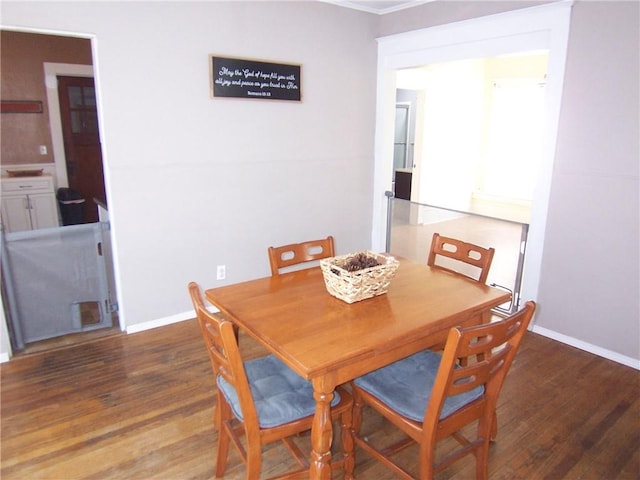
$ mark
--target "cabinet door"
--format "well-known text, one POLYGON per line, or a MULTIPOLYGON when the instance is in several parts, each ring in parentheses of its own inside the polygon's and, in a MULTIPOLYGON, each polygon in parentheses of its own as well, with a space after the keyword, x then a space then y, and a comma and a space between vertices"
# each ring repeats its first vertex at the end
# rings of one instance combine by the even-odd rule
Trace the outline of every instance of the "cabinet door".
POLYGON ((33 195, 29 195, 29 199, 31 208, 32 229, 50 228, 59 226, 57 211, 57 203, 54 195, 48 194, 35 194, 33 195))
POLYGON ((3 196, 1 200, 2 204, 2 219, 5 230, 6 233, 19 231, 30 230, 32 229, 28 205, 28 198, 25 194, 24 196, 3 196))

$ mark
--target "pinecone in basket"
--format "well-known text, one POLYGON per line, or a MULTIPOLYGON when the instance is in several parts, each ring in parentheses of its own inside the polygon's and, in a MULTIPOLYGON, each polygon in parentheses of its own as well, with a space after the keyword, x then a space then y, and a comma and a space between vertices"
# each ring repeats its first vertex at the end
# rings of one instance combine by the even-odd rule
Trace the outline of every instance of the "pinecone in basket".
POLYGON ((374 267, 380 265, 380 264, 375 258, 364 253, 359 253, 344 264, 342 268, 350 272, 361 270, 368 268, 374 267))

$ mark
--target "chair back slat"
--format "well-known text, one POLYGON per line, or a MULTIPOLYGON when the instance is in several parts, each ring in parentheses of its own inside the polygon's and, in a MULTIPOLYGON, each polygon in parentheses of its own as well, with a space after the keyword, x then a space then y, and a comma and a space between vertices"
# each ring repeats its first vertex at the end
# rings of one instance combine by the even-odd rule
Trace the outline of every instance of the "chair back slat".
POLYGON ((442 236, 438 233, 434 233, 430 251, 427 262, 428 265, 472 278, 481 283, 486 283, 489 271, 495 252, 495 248, 486 248, 454 238, 442 236), (438 257, 443 257, 472 266, 477 268, 479 273, 475 276, 462 271, 451 268, 441 262, 438 257))
POLYGON ((295 265, 334 256, 334 240, 331 235, 324 239, 313 240, 276 247, 269 247, 268 251, 271 271, 273 276, 279 275, 281 269, 295 265))
POLYGON ((212 364, 212 368, 217 375, 222 375, 230 384, 235 384, 235 381, 230 363, 223 346, 222 337, 216 329, 209 323, 206 320, 201 327, 205 331, 203 336, 212 364))

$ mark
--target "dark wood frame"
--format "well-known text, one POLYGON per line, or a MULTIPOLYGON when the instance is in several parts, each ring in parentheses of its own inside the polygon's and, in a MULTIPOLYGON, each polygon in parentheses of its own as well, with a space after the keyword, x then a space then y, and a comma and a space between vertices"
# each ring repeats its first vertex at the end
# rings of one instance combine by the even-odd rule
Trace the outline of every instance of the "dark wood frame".
POLYGON ((265 100, 301 101, 301 64, 272 62, 264 60, 226 57, 211 54, 209 60, 211 98, 235 98, 265 100), (240 76, 245 69, 251 70, 258 75, 240 76), (277 76, 263 77, 258 74, 268 74, 277 76), (223 68, 227 69, 228 74, 220 73, 223 68), (265 86, 264 83, 273 83, 273 86, 265 86), (238 80, 243 83, 234 85, 238 80), (260 80, 256 86, 255 80, 260 80), (246 85, 243 81, 247 82, 251 85, 246 85))

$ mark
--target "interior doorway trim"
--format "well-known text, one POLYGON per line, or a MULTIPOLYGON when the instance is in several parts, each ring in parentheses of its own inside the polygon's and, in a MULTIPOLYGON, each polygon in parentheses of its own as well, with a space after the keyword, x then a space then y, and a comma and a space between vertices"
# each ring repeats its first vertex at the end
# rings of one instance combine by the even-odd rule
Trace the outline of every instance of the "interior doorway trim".
POLYGON ((548 204, 563 86, 572 0, 506 12, 385 37, 378 38, 377 95, 372 243, 373 250, 383 251, 385 247, 387 210, 388 205, 385 192, 391 190, 393 162, 393 146, 396 70, 437 63, 543 49, 548 51, 548 71, 545 100, 545 113, 544 142, 536 187, 533 197, 529 235, 522 288, 522 298, 533 299, 537 297, 548 204))
POLYGON ((57 183, 57 187, 68 187, 68 179, 66 165, 66 157, 64 147, 61 113, 60 114, 58 87, 57 76, 94 77, 93 65, 71 64, 44 62, 44 69, 46 93, 49 111, 50 130, 57 183))

